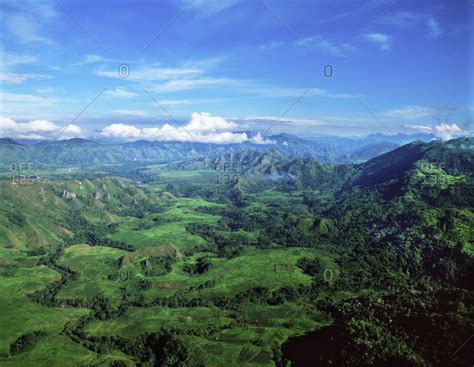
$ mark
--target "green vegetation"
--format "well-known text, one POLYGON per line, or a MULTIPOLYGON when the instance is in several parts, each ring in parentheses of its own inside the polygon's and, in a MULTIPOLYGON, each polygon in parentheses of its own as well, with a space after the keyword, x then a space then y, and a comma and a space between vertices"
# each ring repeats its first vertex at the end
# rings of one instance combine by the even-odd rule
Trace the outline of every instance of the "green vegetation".
MULTIPOLYGON (((59 171, 32 184, 13 184, 7 179, 0 180, 0 365, 203 366, 299 366, 298 345, 311 341, 312 365, 340 365, 467 366, 474 357, 470 337, 474 332, 474 212, 472 139, 459 139, 447 142, 413 143, 359 165, 329 166, 306 159, 284 159, 277 153, 244 152, 231 156, 239 162, 239 180, 216 184, 216 172, 208 158, 175 163, 142 165, 138 173, 135 167, 107 166, 81 179, 71 178, 59 171), (117 177, 104 176, 113 169, 117 177)), ((225 162, 232 157, 223 155, 218 161, 225 162)))

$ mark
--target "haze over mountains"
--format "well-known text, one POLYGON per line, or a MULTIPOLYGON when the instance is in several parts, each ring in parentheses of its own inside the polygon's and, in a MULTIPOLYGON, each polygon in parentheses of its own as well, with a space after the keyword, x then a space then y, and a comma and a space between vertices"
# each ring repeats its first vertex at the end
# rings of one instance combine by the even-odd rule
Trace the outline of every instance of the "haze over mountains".
POLYGON ((170 141, 155 141, 139 140, 132 142, 119 143, 110 141, 96 141, 77 138, 54 141, 32 141, 6 138, 0 139, 0 162, 6 164, 19 160, 64 166, 71 165, 88 165, 92 163, 99 163, 116 164, 130 162, 161 162, 179 160, 206 156, 213 157, 228 153, 238 153, 249 149, 261 152, 275 150, 287 157, 303 157, 312 158, 323 163, 338 164, 354 162, 362 162, 394 149, 401 145, 417 140, 428 141, 435 139, 434 135, 426 134, 399 134, 392 136, 381 134, 373 134, 363 138, 352 138, 325 136, 304 138, 285 133, 268 136, 253 133, 247 133, 253 139, 240 143, 222 144, 170 141))

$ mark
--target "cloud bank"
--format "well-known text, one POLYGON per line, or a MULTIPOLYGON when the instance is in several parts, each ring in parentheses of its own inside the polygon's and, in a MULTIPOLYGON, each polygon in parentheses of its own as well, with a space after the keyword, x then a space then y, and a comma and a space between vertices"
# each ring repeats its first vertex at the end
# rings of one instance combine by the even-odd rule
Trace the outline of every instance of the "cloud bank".
POLYGON ((18 123, 12 119, 0 117, 0 137, 7 137, 19 139, 24 139, 41 140, 54 138, 59 134, 59 139, 67 139, 79 137, 83 137, 85 132, 78 126, 69 123, 65 128, 47 120, 34 120, 26 122, 22 122, 18 123))
POLYGON ((447 140, 451 139, 457 136, 463 135, 465 132, 455 123, 449 124, 445 123, 441 123, 433 126, 432 124, 418 125, 405 124, 404 128, 422 133, 433 134, 438 137, 447 140))
POLYGON ((99 134, 104 137, 128 140, 135 140, 142 139, 147 140, 170 141, 179 141, 226 144, 229 143, 241 143, 249 140, 247 133, 238 133, 231 131, 239 127, 235 122, 228 121, 221 117, 212 115, 204 112, 200 113, 193 113, 189 122, 182 126, 174 126, 167 124, 160 126, 148 128, 139 128, 135 126, 118 123, 112 124, 104 128, 99 134))
MULTIPOLYGON (((254 144, 276 144, 276 141, 266 138, 259 132, 251 139, 246 132, 235 132, 244 127, 218 116, 214 116, 209 113, 203 112, 199 113, 195 112, 191 114, 191 119, 185 124, 176 126, 166 123, 160 126, 148 127, 138 127, 133 125, 121 123, 114 123, 107 126, 98 132, 100 137, 128 141, 142 140, 157 141, 173 141, 224 144, 250 142, 254 144)), ((57 137, 61 140, 79 137, 85 138, 91 135, 78 126, 70 124, 65 127, 60 126, 53 122, 46 120, 35 120, 24 122, 17 122, 11 118, 0 117, 0 137, 7 137, 17 139, 48 140, 57 137)))

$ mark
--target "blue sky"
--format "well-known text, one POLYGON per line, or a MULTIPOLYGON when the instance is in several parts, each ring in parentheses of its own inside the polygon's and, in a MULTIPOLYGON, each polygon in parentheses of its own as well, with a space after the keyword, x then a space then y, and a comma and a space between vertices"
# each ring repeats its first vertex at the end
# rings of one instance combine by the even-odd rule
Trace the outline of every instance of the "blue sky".
POLYGON ((191 135, 202 141, 243 141, 247 137, 235 131, 249 129, 270 135, 285 132, 302 135, 325 134, 352 136, 374 133, 431 132, 443 138, 470 133, 473 113, 472 88, 473 0, 417 1, 390 0, 365 1, 179 0, 137 1, 16 1, 2 1, 0 116, 3 136, 41 138, 54 136, 64 125, 63 137, 111 137, 131 140, 140 138, 189 140, 191 135))

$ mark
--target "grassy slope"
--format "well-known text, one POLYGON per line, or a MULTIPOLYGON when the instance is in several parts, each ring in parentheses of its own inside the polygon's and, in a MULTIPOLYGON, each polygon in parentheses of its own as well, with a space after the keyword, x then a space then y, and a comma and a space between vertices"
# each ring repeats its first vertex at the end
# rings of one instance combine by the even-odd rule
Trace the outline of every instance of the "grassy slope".
POLYGON ((218 204, 211 203, 201 199, 189 199, 183 198, 175 201, 171 207, 162 213, 149 215, 142 219, 130 217, 121 218, 119 231, 111 235, 110 238, 128 243, 138 248, 145 247, 163 245, 168 243, 172 243, 177 246, 180 251, 183 251, 197 245, 204 244, 204 241, 198 236, 192 236, 186 230, 186 225, 190 223, 194 223, 215 224, 221 217, 208 214, 200 213, 192 210, 200 206, 218 206, 218 204), (160 225, 156 225, 152 228, 147 230, 134 230, 139 223, 148 223, 153 224, 152 219, 157 216, 169 222, 160 225))
POLYGON ((91 361, 96 358, 95 354, 87 351, 74 348, 74 343, 59 335, 65 324, 70 321, 88 313, 87 309, 59 308, 52 308, 39 305, 30 301, 26 294, 43 289, 49 283, 58 279, 60 274, 44 266, 30 268, 18 267, 12 276, 4 276, 0 277, 1 286, 0 291, 0 322, 1 326, 0 331, 0 365, 47 365, 60 365, 66 355, 71 351, 71 356, 76 356, 78 360, 91 361), (29 352, 7 359, 6 355, 12 342, 22 335, 41 330, 51 335, 36 348, 29 352), (64 350, 61 345, 68 346, 64 350))

